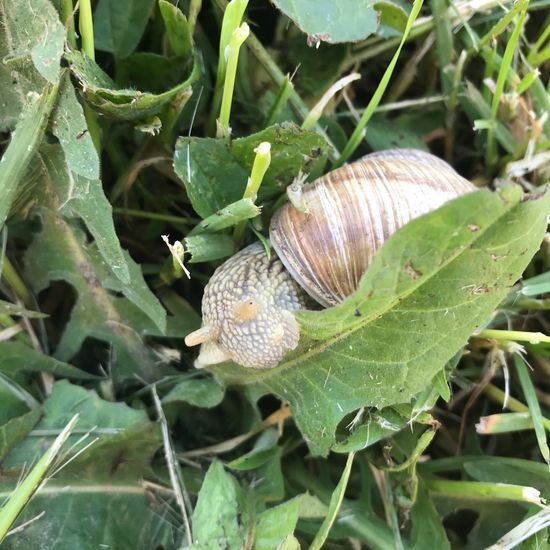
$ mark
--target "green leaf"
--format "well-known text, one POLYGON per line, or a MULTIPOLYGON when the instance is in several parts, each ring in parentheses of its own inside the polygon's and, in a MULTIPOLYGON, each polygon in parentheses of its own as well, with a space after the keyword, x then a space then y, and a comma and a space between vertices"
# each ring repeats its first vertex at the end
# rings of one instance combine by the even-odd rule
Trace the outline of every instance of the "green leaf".
POLYGON ((144 284, 138 269, 126 259, 130 274, 130 284, 124 285, 113 277, 111 268, 102 258, 93 244, 86 243, 86 236, 82 231, 65 220, 60 214, 60 198, 57 191, 58 177, 65 170, 59 147, 45 146, 38 160, 41 173, 39 204, 36 208, 42 223, 42 231, 27 250, 25 256, 25 265, 28 277, 37 292, 47 288, 51 281, 65 280, 75 288, 78 296, 55 353, 56 359, 67 360, 77 353, 86 338, 91 337, 110 343, 113 347, 112 362, 112 373, 117 381, 138 375, 150 380, 159 369, 154 367, 152 354, 143 344, 141 336, 152 325, 128 299, 138 304, 157 322, 162 322, 153 297, 144 299, 144 284), (122 292, 127 298, 114 297, 109 291, 109 287, 122 292))
POLYGON ((271 550, 277 548, 293 533, 298 519, 300 504, 300 497, 298 497, 271 508, 261 513, 258 517, 255 529, 255 541, 254 546, 255 550, 271 550))
POLYGON ((34 427, 42 415, 42 411, 40 408, 36 408, 18 417, 12 419, 0 427, 0 462, 8 452, 24 438, 34 427))
MULTIPOLYGON (((96 550, 100 547, 124 550, 161 548, 171 550, 180 547, 181 534, 174 520, 171 505, 163 502, 163 497, 151 493, 137 480, 121 483, 108 482, 83 484, 58 476, 58 479, 51 480, 45 488, 39 492, 27 506, 18 520, 19 525, 27 521, 31 521, 24 529, 7 538, 2 545, 3 550, 12 550, 24 548, 55 548, 61 550, 96 550), (35 519, 45 511, 45 516, 35 519)), ((0 499, 8 494, 9 488, 0 490, 0 499)))
POLYGON ((26 171, 32 158, 35 154, 43 138, 49 116, 54 104, 57 93, 57 88, 53 86, 47 86, 41 95, 25 108, 12 135, 12 138, 0 161, 0 229, 5 221, 26 171))
POLYGON ((159 8, 166 27, 167 37, 171 47, 175 55, 182 58, 186 58, 191 55, 193 43, 190 28, 187 19, 180 9, 166 0, 159 0, 159 8))
POLYGON ((371 406, 379 408, 406 402, 423 389, 465 343, 474 330, 483 324, 519 277, 538 247, 544 234, 550 196, 549 190, 524 201, 519 187, 507 186, 494 193, 484 190, 466 195, 448 203, 441 208, 406 225, 393 235, 378 253, 356 292, 340 305, 323 311, 299 313, 302 335, 300 346, 275 369, 255 370, 233 366, 213 367, 216 374, 227 382, 253 384, 258 392, 271 392, 290 402, 294 419, 314 453, 325 454, 333 445, 336 426, 345 415, 360 407, 371 406))
POLYGON ((87 430, 93 430, 93 438, 98 438, 92 449, 78 458, 66 467, 65 476, 73 475, 77 479, 107 479, 113 475, 113 467, 119 477, 141 475, 148 469, 148 462, 161 443, 156 425, 150 422, 145 411, 132 409, 123 403, 112 403, 102 400, 93 392, 63 380, 55 383, 52 392, 44 404, 42 418, 35 428, 41 436, 27 438, 9 453, 4 462, 5 468, 22 468, 38 456, 43 448, 49 445, 74 414, 79 413, 78 430, 70 436, 69 442, 75 443, 87 430))
POLYGON ((188 253, 192 256, 188 263, 197 263, 211 261, 232 256, 236 251, 236 247, 232 238, 227 235, 197 235, 193 236, 189 236, 184 239, 186 253, 188 253))
POLYGON ((194 543, 199 546, 203 545, 209 548, 240 548, 244 543, 244 539, 239 522, 238 487, 232 476, 225 471, 221 462, 216 459, 210 467, 204 479, 192 517, 194 543))
POLYGON ((16 60, 30 55, 34 65, 43 78, 53 84, 59 81, 60 64, 65 38, 65 30, 59 19, 57 12, 49 0, 0 0, 0 17, 3 26, 10 31, 5 34, 11 58, 16 60))
POLYGON ((117 58, 125 58, 135 50, 141 38, 155 4, 155 0, 99 0, 95 9, 93 18, 94 22, 94 30, 95 48, 111 53, 117 58))
POLYGON ((231 146, 224 140, 209 138, 181 138, 177 140, 174 158, 174 169, 183 182, 194 209, 203 219, 242 198, 255 156, 254 150, 261 142, 268 141, 271 145, 271 163, 264 177, 260 191, 260 200, 284 190, 292 181, 299 171, 316 174, 322 167, 326 159, 327 144, 317 133, 302 130, 291 122, 270 127, 258 133, 232 141, 231 146))
POLYGON ((103 287, 123 294, 142 311, 163 331, 166 325, 166 314, 160 303, 146 285, 140 268, 121 247, 113 223, 111 205, 105 196, 100 180, 92 181, 69 173, 58 148, 48 147, 44 157, 47 161, 50 179, 59 202, 58 212, 67 218, 78 217, 82 219, 93 236, 100 255, 99 257, 91 246, 87 251, 96 266, 101 266, 101 278, 103 287), (114 274, 115 278, 109 276, 110 272, 114 274))
POLYGON ((195 378, 186 378, 175 386, 162 400, 163 403, 182 401, 186 402, 194 406, 206 408, 214 407, 223 401, 224 391, 216 381, 212 377, 199 379, 195 378))
POLYGON ((22 372, 47 372, 57 376, 85 380, 91 380, 99 378, 75 367, 44 354, 20 342, 14 341, 2 341, 0 344, 0 371, 14 379, 22 372))
POLYGON ((51 123, 52 130, 62 146, 69 169, 73 172, 88 179, 98 179, 100 175, 100 169, 99 158, 89 132, 82 108, 76 97, 68 72, 66 70, 60 84, 58 101, 53 113, 53 119, 51 123))
POLYGON ((421 481, 419 484, 415 502, 411 510, 411 520, 412 528, 410 549, 422 550, 431 547, 441 550, 450 549, 450 545, 448 540, 440 518, 427 490, 421 481))
POLYGON ((65 54, 72 72, 80 84, 82 93, 89 104, 100 113, 114 119, 130 121, 146 120, 160 114, 174 102, 181 108, 183 107, 182 98, 190 98, 191 86, 199 76, 200 64, 194 59, 192 71, 186 80, 164 92, 157 94, 131 89, 120 89, 102 70, 97 64, 83 53, 76 51, 72 51, 65 54))
POLYGON ((324 41, 331 43, 346 42, 353 42, 363 40, 376 31, 378 24, 378 14, 373 8, 373 2, 369 0, 341 0, 337 2, 330 0, 271 0, 274 4, 298 26, 301 30, 309 35, 308 40, 313 43, 324 41))
POLYGON ((275 451, 275 447, 279 438, 278 431, 275 427, 270 429, 263 431, 256 442, 252 450, 229 463, 228 467, 235 470, 245 471, 257 468, 263 465, 273 457, 275 451))

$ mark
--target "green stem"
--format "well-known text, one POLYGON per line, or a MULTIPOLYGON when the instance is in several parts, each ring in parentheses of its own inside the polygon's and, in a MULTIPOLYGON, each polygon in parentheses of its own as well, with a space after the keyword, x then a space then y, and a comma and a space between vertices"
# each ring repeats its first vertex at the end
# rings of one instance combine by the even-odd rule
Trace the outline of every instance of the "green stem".
POLYGON ((289 99, 290 96, 294 89, 293 85, 288 74, 287 73, 274 102, 266 118, 265 122, 264 127, 268 127, 275 123, 289 99))
MULTIPOLYGON (((79 30, 81 35, 82 45, 82 51, 91 59, 95 61, 94 32, 93 27, 93 18, 90 0, 80 0, 79 5, 79 30)), ((100 129, 95 113, 88 104, 84 104, 84 112, 87 123, 88 129, 96 150, 100 153, 101 148, 100 129)))
MULTIPOLYGON (((251 199, 255 201, 260 187, 266 172, 269 167, 271 160, 271 144, 268 142, 261 142, 255 150, 256 153, 252 169, 251 174, 247 182, 246 188, 243 195, 243 199, 251 199)), ((243 220, 235 226, 233 237, 236 243, 240 242, 247 222, 247 220, 243 220)))
MULTIPOLYGON (((531 413, 528 407, 518 400, 512 397, 507 397, 505 393, 497 387, 491 384, 488 384, 483 391, 489 398, 503 406, 506 400, 506 408, 512 411, 521 413, 526 412, 531 413)), ((542 422, 546 430, 550 432, 550 419, 543 417, 542 422)))
POLYGON ((113 213, 124 215, 152 220, 164 221, 164 222, 176 224, 194 224, 201 221, 195 218, 177 216, 139 210, 130 209, 118 207, 113 207, 113 213))
POLYGON ((550 343, 550 336, 544 334, 539 332, 511 331, 507 330, 486 329, 473 336, 476 338, 491 339, 509 341, 520 341, 527 342, 534 345, 541 343, 550 343))
POLYGON ((191 0, 190 3, 189 10, 188 23, 190 28, 190 32, 191 36, 193 36, 196 25, 197 18, 200 11, 202 7, 202 0, 191 0))
POLYGON ((67 41, 71 48, 76 49, 77 47, 74 19, 73 8, 73 4, 72 0, 61 0, 60 9, 60 14, 61 20, 64 24, 66 28, 67 32, 67 41))
POLYGON ((32 297, 26 286, 15 269, 13 265, 6 256, 4 260, 2 272, 2 276, 11 288, 14 293, 23 303, 26 307, 30 307, 32 305, 33 301, 32 297))
POLYGON ((93 28, 93 20, 90 0, 80 0, 79 5, 79 29, 82 41, 82 51, 93 60, 95 60, 94 33, 93 28))
POLYGON ((233 31, 228 48, 228 56, 224 82, 222 99, 219 120, 219 126, 217 130, 217 137, 230 137, 230 128, 229 123, 235 82, 240 48, 249 35, 249 27, 245 22, 242 25, 233 31))
POLYGON ((335 167, 340 166, 346 162, 363 140, 364 130, 374 112, 381 100, 390 80, 400 54, 402 48, 405 43, 410 32, 413 24, 417 17, 422 6, 423 0, 415 0, 412 10, 407 21, 406 27, 400 43, 375 92, 344 149, 340 157, 335 163, 335 167))
POLYGON ((429 492, 436 493, 440 496, 461 498, 485 500, 509 500, 534 503, 540 505, 542 504, 539 495, 539 491, 531 487, 500 483, 459 481, 432 479, 427 478, 425 482, 429 492))

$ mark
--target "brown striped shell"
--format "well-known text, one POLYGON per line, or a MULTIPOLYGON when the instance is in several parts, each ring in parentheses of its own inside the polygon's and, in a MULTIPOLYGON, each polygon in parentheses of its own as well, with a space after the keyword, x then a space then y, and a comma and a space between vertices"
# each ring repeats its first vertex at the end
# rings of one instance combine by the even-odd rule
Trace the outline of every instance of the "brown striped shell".
POLYGON ((397 149, 371 154, 331 172, 305 187, 300 199, 302 208, 298 209, 291 203, 284 204, 273 216, 270 227, 270 240, 278 256, 294 278, 316 301, 325 306, 336 305, 354 291, 376 252, 390 235, 410 220, 435 209, 459 195, 475 190, 473 185, 454 171, 449 164, 430 154, 419 150, 397 149))

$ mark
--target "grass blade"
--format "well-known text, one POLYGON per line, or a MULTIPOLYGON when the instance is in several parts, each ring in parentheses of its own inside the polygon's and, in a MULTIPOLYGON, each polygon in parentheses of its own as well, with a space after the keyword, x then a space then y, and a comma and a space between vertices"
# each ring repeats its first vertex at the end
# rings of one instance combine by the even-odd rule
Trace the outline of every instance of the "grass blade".
POLYGON ((38 462, 29 473, 18 488, 16 488, 6 503, 0 510, 0 543, 2 541, 24 507, 36 491, 41 483, 47 475, 52 464, 59 453, 62 446, 71 433, 78 420, 78 415, 75 415, 55 440, 51 447, 42 456, 38 462))
POLYGON ((321 526, 309 548, 309 550, 318 550, 322 548, 327 538, 331 528, 338 515, 344 496, 348 482, 355 453, 353 452, 348 454, 348 456, 344 470, 340 479, 331 497, 328 510, 324 520, 321 526))
POLYGON ((550 450, 547 442, 545 428, 543 422, 543 417, 533 383, 530 378, 525 360, 518 354, 514 354, 514 361, 517 373, 528 408, 531 415, 539 448, 544 459, 550 467, 550 450))

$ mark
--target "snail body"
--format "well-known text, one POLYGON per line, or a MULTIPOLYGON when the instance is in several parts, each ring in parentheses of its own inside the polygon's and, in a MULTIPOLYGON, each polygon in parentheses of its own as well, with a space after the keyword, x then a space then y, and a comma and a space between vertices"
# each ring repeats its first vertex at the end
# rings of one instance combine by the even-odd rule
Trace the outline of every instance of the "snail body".
POLYGON ((186 345, 203 344, 195 366, 201 367, 225 361, 233 361, 246 367, 265 368, 275 367, 286 353, 298 345, 299 327, 292 312, 306 307, 307 299, 303 290, 324 307, 338 304, 354 291, 377 251, 391 234, 412 219, 436 209, 451 199, 475 190, 474 186, 455 172, 450 165, 429 153, 408 149, 397 149, 371 154, 331 172, 307 185, 300 194, 300 209, 287 202, 271 217, 270 240, 276 253, 270 260, 259 243, 246 247, 218 268, 205 288, 202 309, 204 326, 186 337, 186 345))

